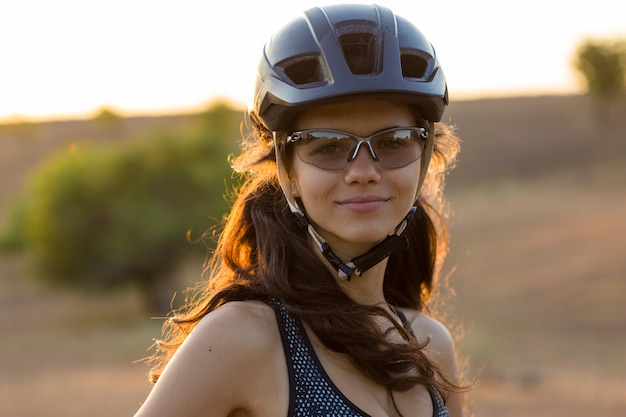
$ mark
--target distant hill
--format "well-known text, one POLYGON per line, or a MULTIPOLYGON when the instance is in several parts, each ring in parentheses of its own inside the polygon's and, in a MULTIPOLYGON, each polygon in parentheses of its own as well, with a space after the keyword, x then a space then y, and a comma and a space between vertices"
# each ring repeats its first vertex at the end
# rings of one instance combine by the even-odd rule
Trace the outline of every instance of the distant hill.
POLYGON ((449 179, 449 187, 464 186, 472 183, 495 180, 503 178, 536 176, 551 172, 574 169, 582 171, 595 164, 619 160, 626 164, 626 99, 616 102, 610 115, 605 115, 608 120, 601 120, 598 116, 598 103, 588 96, 548 96, 490 99, 453 102, 444 115, 444 121, 448 121, 457 126, 463 145, 458 168, 449 179))
MULTIPOLYGON (((449 178, 450 188, 513 177, 540 175, 547 172, 572 168, 584 170, 587 166, 621 158, 626 163, 626 100, 619 101, 614 107, 610 124, 601 124, 594 115, 594 101, 588 96, 547 96, 543 97, 516 97, 452 102, 444 116, 444 120, 457 126, 463 145, 459 166, 449 178)), ((51 152, 77 144, 88 142, 123 142, 157 130, 181 131, 191 126, 199 115, 183 114, 158 117, 135 117, 101 120, 86 120, 0 125, 0 219, 3 215, 4 203, 13 194, 18 192, 25 176, 51 152)))

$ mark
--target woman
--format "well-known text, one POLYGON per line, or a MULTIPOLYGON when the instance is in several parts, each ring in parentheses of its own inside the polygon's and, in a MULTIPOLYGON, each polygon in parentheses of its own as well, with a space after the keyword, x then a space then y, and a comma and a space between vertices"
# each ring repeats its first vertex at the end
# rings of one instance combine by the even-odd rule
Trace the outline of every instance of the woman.
POLYGON ((247 175, 226 221, 208 271, 209 280, 195 298, 167 324, 166 340, 159 343, 151 375, 156 384, 136 416, 462 416, 462 396, 457 374, 453 341, 445 327, 426 314, 426 305, 447 248, 446 230, 440 214, 443 175, 458 153, 458 141, 449 127, 438 123, 448 100, 445 80, 431 45, 413 25, 380 6, 341 5, 311 9, 278 32, 265 47, 250 112, 254 130, 233 166, 247 175))

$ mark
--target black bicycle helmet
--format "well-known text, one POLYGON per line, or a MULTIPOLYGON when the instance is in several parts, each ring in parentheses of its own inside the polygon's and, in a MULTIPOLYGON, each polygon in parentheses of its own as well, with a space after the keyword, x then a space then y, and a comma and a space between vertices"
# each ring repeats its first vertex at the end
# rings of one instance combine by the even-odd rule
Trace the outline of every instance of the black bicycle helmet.
POLYGON ((277 32, 266 44, 258 68, 255 91, 249 112, 262 121, 270 131, 279 131, 287 128, 290 121, 298 112, 313 104, 331 103, 360 98, 386 99, 411 105, 420 116, 431 122, 439 121, 448 102, 446 81, 432 45, 413 24, 384 7, 373 5, 344 4, 310 9, 277 32), (353 48, 366 46, 369 57, 363 66, 358 68, 352 67, 346 58, 353 48))

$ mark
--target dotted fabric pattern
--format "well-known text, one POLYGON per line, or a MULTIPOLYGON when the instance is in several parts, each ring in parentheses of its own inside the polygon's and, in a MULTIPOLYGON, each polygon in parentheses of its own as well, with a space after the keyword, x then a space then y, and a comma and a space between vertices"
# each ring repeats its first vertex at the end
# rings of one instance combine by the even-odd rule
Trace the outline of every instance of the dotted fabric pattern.
MULTIPOLYGON (((288 366, 290 383, 290 394, 289 417, 369 417, 369 415, 361 410, 343 395, 330 379, 324 370, 316 355, 301 323, 297 318, 289 313, 282 304, 275 300, 272 300, 280 330, 288 366)), ((434 410, 433 417, 450 417, 449 413, 439 392, 432 392, 434 410)))
POLYGON ((434 409, 433 413, 433 417, 451 417, 448 410, 444 403, 444 401, 441 395, 438 391, 430 392, 433 399, 434 409))

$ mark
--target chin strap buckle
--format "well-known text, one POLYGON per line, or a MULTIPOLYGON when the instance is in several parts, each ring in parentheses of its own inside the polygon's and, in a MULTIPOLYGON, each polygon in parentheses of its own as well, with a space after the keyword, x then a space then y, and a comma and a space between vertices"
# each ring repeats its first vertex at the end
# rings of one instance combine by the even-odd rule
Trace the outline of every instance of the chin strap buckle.
MULTIPOLYGON (((408 239, 403 233, 409 221, 414 218, 417 209, 414 205, 397 228, 394 234, 388 236, 382 241, 367 252, 351 260, 347 265, 352 265, 353 276, 360 276, 361 274, 377 264, 395 252, 405 250, 409 247, 408 239)), ((348 276, 347 279, 350 280, 352 276, 348 276)))
POLYGON ((327 242, 322 242, 321 246, 321 250, 323 255, 330 264, 338 271, 338 275, 340 279, 346 279, 350 281, 352 276, 358 276, 362 273, 350 262, 348 264, 344 263, 341 259, 334 254, 327 242))
POLYGON ((394 252, 407 249, 409 245, 408 240, 405 236, 395 234, 388 237, 364 254, 352 259, 350 263, 354 264, 359 274, 354 274, 357 276, 361 275, 362 271, 366 271, 389 256, 394 252))
POLYGON ((355 276, 360 276, 366 271, 397 251, 408 249, 409 243, 407 237, 402 235, 409 220, 413 219, 417 207, 413 207, 397 228, 394 234, 388 236, 382 241, 365 253, 352 259, 350 262, 344 263, 332 250, 329 245, 316 231, 312 225, 304 215, 299 215, 300 220, 307 223, 308 232, 319 248, 325 258, 337 271, 339 278, 349 281, 355 276))

